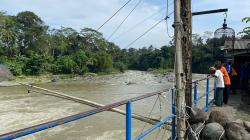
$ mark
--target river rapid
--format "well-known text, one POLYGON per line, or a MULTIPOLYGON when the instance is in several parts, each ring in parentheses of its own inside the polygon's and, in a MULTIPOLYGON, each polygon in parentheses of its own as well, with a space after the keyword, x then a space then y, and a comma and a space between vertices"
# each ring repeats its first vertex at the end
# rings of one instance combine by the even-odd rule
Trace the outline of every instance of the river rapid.
MULTIPOLYGON (((100 76, 96 78, 91 77, 85 78, 76 78, 68 80, 61 80, 51 83, 38 84, 38 86, 57 91, 77 97, 88 99, 105 105, 133 97, 149 93, 166 89, 173 87, 173 74, 165 75, 157 75, 146 72, 136 71, 126 71, 125 73, 112 75, 100 76)), ((0 132, 1 134, 27 127, 64 117, 89 110, 94 108, 88 106, 63 99, 33 92, 29 93, 27 92, 28 88, 23 86, 12 86, 10 87, 0 87, 0 132)), ((125 117, 119 114, 111 112, 103 112, 86 118, 39 132, 35 134, 23 137, 18 139, 25 140, 112 140, 125 139, 125 117)), ((171 94, 165 93, 156 103, 151 115, 151 117, 158 119, 171 113, 171 94)), ((133 112, 141 115, 148 116, 150 113, 155 102, 158 97, 156 96, 133 103, 133 112)), ((133 120, 133 135, 138 136, 144 129, 144 131, 152 126, 136 120, 133 120)), ((160 129, 149 135, 146 139, 165 139, 171 135, 163 129, 160 129)), ((125 110, 125 105, 119 108, 125 110)))

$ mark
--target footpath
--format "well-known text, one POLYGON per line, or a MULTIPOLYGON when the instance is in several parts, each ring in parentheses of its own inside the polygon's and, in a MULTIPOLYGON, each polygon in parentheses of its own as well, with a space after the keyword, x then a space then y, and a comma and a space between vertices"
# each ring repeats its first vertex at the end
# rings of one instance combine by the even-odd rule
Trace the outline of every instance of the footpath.
POLYGON ((228 104, 221 107, 213 107, 212 106, 211 111, 218 111, 222 112, 228 116, 230 120, 237 121, 237 122, 246 121, 250 121, 250 91, 246 92, 242 92, 238 91, 237 94, 231 94, 229 98, 228 104))

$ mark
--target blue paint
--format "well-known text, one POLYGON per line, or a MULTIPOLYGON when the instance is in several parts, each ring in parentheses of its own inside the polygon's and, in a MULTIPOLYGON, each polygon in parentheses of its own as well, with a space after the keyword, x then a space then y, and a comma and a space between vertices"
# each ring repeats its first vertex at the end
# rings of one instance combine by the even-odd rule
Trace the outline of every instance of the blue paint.
POLYGON ((132 105, 131 101, 128 101, 127 105, 126 103, 126 140, 132 140, 132 105))
POLYGON ((46 123, 31 127, 26 129, 20 130, 18 132, 9 134, 10 135, 5 135, 0 137, 0 140, 10 140, 25 136, 31 134, 47 129, 60 125, 83 118, 93 115, 102 111, 102 110, 95 109, 95 111, 91 111, 86 113, 82 113, 70 116, 64 119, 60 119, 55 121, 53 121, 46 123))
MULTIPOLYGON (((176 115, 176 102, 175 91, 176 90, 172 89, 172 114, 174 115, 176 115)), ((172 133, 171 140, 175 140, 176 134, 176 117, 174 116, 172 119, 172 124, 171 122, 172 129, 172 133)))
POLYGON ((155 130, 159 127, 161 126, 167 121, 173 118, 175 116, 172 114, 168 116, 161 121, 159 122, 155 125, 149 129, 144 132, 140 135, 133 140, 140 140, 150 133, 155 130))
MULTIPOLYGON (((109 106, 111 105, 109 105, 95 109, 81 113, 56 120, 30 127, 6 134, 0 136, 0 140, 9 140, 14 139, 31 134, 47 129, 77 120, 108 110, 112 108, 120 106, 126 104, 126 140, 132 140, 132 101, 141 100, 139 99, 134 100, 130 99, 125 101, 124 101, 118 105, 109 106)), ((150 133, 156 129, 161 126, 167 121, 171 119, 172 119, 172 140, 175 140, 176 134, 176 102, 175 91, 176 90, 172 89, 172 114, 168 116, 161 121, 159 122, 151 128, 147 130, 135 139, 135 140, 139 140, 143 138, 150 133)), ((209 105, 213 101, 209 102, 209 95, 210 94, 209 87, 209 79, 207 79, 206 88, 206 104, 205 109, 206 113, 209 109, 209 105)), ((195 81, 194 84, 194 106, 196 107, 198 102, 197 81, 195 81)), ((214 97, 216 94, 216 82, 214 82, 214 97)), ((145 97, 141 98, 142 99, 145 97)))
POLYGON ((198 98, 197 93, 197 81, 195 81, 194 84, 194 106, 197 107, 198 98))
POLYGON ((210 90, 209 83, 209 79, 208 77, 206 84, 206 103, 205 112, 208 112, 209 108, 209 91, 210 93, 209 88, 210 90))

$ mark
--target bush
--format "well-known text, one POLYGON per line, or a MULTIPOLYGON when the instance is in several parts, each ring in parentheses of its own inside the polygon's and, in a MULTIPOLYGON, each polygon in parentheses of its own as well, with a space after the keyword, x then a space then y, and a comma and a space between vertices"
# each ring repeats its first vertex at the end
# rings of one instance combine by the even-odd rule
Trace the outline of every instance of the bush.
POLYGON ((120 70, 118 71, 123 72, 127 69, 124 63, 120 62, 116 62, 115 64, 114 62, 114 68, 120 70))
POLYGON ((78 69, 77 65, 72 59, 70 56, 62 56, 58 57, 58 58, 56 62, 56 72, 64 74, 72 74, 78 69))

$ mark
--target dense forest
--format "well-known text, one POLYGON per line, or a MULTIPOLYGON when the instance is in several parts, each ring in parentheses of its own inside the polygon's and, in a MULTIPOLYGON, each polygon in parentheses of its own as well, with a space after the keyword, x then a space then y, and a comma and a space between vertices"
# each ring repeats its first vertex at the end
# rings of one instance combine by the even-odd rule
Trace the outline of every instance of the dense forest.
MULTIPOLYGON (((175 53, 173 45, 163 46, 160 48, 155 48, 151 46, 146 47, 138 46, 139 49, 132 48, 122 49, 115 44, 106 40, 100 32, 90 28, 84 28, 79 31, 69 27, 62 27, 59 29, 52 29, 44 23, 42 19, 34 13, 29 11, 23 11, 14 16, 9 15, 5 12, 0 12, 0 64, 7 65, 14 75, 37 75, 49 73, 56 74, 84 74, 88 72, 99 73, 109 73, 116 70, 123 71, 127 69, 141 70, 160 69, 174 69, 174 53, 175 53)), ((199 36, 193 46, 193 72, 206 73, 209 66, 214 63, 213 52, 213 42, 211 39, 203 40, 199 36)))

